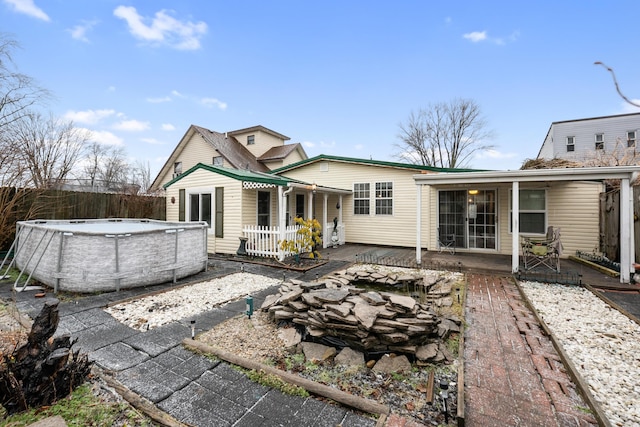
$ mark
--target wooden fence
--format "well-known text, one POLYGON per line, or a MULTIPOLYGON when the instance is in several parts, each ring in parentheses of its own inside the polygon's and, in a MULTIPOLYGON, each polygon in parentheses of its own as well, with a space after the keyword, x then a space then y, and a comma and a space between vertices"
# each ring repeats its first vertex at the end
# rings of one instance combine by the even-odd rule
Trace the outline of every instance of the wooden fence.
MULTIPOLYGON (((605 193, 601 193, 600 198, 600 251, 612 261, 620 262, 620 249, 619 245, 620 239, 620 190, 613 190, 605 193)), ((640 187, 632 187, 633 197, 634 225, 637 225, 640 215, 640 187)), ((634 226, 635 255, 634 260, 638 260, 640 253, 640 227, 634 226)))
POLYGON ((80 192, 56 190, 22 189, 7 187, 0 187, 0 250, 7 250, 14 238, 17 221, 35 219, 83 219, 106 218, 144 218, 162 220, 166 220, 166 202, 164 197, 125 194, 80 192))

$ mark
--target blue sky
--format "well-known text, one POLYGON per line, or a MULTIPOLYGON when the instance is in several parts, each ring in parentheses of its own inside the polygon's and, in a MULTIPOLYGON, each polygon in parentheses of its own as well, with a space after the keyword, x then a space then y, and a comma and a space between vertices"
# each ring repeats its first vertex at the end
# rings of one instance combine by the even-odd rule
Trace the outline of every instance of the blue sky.
POLYGON ((609 72, 593 63, 599 60, 614 68, 622 90, 631 98, 640 99, 640 71, 638 56, 640 1, 617 1, 407 1, 238 1, 185 0, 179 1, 69 0, 0 0, 0 30, 19 42, 22 48, 13 54, 20 71, 31 76, 56 95, 47 108, 55 114, 73 119, 77 126, 90 129, 100 143, 122 145, 132 160, 149 162, 154 177, 191 123, 222 132, 261 124, 303 144, 309 156, 324 154, 396 161, 398 124, 406 120, 411 111, 456 98, 470 98, 479 104, 490 130, 494 130, 493 151, 472 159, 470 167, 489 169, 518 169, 524 160, 536 156, 551 122, 639 111, 625 104, 616 93, 609 72))

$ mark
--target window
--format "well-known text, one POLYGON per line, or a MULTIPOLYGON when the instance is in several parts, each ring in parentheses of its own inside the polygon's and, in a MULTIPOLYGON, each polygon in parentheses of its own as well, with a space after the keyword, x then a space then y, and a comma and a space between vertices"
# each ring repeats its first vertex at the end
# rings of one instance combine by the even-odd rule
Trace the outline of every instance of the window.
POLYGON ((251 145, 255 144, 255 137, 254 135, 250 135, 248 136, 247 137, 247 145, 251 145))
POLYGON ((182 162, 176 162, 175 161, 174 166, 173 178, 175 178, 181 174, 182 172, 182 162))
POLYGON ((595 134, 595 149, 598 150, 603 150, 604 148, 604 134, 602 133, 599 133, 595 134))
POLYGON ((296 217, 305 218, 305 195, 303 194, 296 194, 296 204, 295 213, 296 217))
POLYGON ((257 210, 258 214, 257 222, 258 226, 270 227, 270 192, 262 191, 258 191, 257 210))
POLYGON ((215 237, 223 238, 224 236, 223 232, 224 204, 224 187, 217 187, 215 190, 215 237))
POLYGON ((380 182, 375 184, 376 191, 375 200, 375 211, 376 215, 393 215, 393 182, 380 182))
POLYGON ((633 131, 627 131, 627 147, 635 147, 636 145, 636 132, 635 130, 633 131))
MULTIPOLYGON (((520 233, 542 234, 546 234, 546 191, 543 189, 525 189, 519 191, 519 229, 520 233)), ((511 229, 512 207, 512 193, 510 199, 510 227, 511 229)))
POLYGON ((189 220, 194 222, 201 221, 206 221, 210 229, 212 224, 211 209, 211 193, 189 193, 189 220))
POLYGON ((370 215, 370 183, 355 183, 353 192, 354 208, 354 215, 370 215))
POLYGON ((212 164, 215 166, 223 166, 223 160, 222 156, 214 156, 213 159, 212 164))
POLYGON ((566 139, 567 152, 574 152, 575 150, 575 137, 573 136, 568 136, 566 139))

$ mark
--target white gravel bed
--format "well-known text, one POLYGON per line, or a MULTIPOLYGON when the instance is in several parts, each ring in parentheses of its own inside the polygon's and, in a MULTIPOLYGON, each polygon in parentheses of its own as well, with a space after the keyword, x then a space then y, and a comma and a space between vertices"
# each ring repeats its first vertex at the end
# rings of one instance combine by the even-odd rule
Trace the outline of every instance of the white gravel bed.
POLYGON ((544 321, 556 337, 582 377, 588 384, 591 392, 602 408, 611 424, 615 426, 640 426, 640 326, 584 288, 534 282, 522 282, 521 285, 527 296, 544 321))
POLYGON ((122 323, 132 328, 143 331, 148 330, 181 319, 193 316, 209 310, 222 304, 242 298, 254 292, 279 284, 280 280, 249 273, 237 273, 154 295, 145 297, 110 307, 104 310, 122 323))

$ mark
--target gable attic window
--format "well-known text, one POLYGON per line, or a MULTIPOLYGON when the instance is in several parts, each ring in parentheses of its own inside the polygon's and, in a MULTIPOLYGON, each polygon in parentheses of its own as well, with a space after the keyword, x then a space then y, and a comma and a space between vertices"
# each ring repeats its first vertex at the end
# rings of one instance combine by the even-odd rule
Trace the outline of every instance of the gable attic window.
POLYGON ((635 147, 636 145, 636 132, 635 130, 633 131, 627 131, 627 147, 635 147))
POLYGON ((598 133, 596 134, 595 135, 595 150, 603 150, 604 148, 604 134, 602 133, 598 133))
POLYGON ((214 158, 213 156, 212 164, 215 166, 223 166, 223 160, 222 156, 215 156, 214 158))
POLYGON ((247 136, 247 145, 251 145, 255 144, 255 135, 251 135, 247 136))
POLYGON ((181 174, 182 174, 182 162, 175 162, 174 165, 173 178, 175 178, 181 174))
POLYGON ((567 152, 574 152, 575 150, 575 137, 573 136, 569 136, 566 138, 566 142, 567 152))

